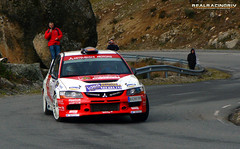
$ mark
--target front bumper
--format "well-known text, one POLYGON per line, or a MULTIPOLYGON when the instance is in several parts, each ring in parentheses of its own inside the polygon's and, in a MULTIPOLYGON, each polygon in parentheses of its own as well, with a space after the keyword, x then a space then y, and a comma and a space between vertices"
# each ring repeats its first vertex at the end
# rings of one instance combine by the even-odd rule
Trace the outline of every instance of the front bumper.
POLYGON ((146 111, 146 94, 131 96, 126 96, 126 91, 124 91, 122 95, 114 97, 88 97, 84 92, 83 94, 83 98, 81 99, 58 99, 59 115, 61 117, 76 117, 92 115, 114 114, 128 114, 145 113, 146 111))

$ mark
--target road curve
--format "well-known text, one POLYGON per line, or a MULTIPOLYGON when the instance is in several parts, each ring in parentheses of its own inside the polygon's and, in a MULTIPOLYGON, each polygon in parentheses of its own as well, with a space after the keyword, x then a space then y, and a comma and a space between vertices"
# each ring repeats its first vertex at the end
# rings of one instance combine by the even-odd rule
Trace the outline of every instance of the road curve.
MULTIPOLYGON (((239 148, 240 144, 239 128, 225 120, 229 112, 239 105, 240 99, 240 80, 238 76, 239 72, 240 54, 234 51, 228 54, 221 54, 221 52, 210 52, 198 52, 201 64, 205 66, 216 67, 232 72, 234 76, 232 79, 228 80, 209 81, 197 83, 172 85, 152 86, 148 86, 147 90, 150 101, 150 115, 148 121, 143 123, 133 123, 128 117, 122 116, 113 117, 109 116, 99 117, 86 117, 61 123, 55 121, 52 116, 45 116, 42 111, 42 104, 41 95, 33 95, 15 96, 0 98, 0 117, 1 121, 0 126, 0 149, 26 149, 65 148, 73 149, 78 148, 122 148, 164 148, 171 149, 176 148, 193 149, 200 149, 207 148, 212 149, 239 148)), ((146 53, 149 55, 165 55, 169 57, 185 57, 188 52, 184 51, 180 52, 173 51, 171 52, 160 52, 146 53)))

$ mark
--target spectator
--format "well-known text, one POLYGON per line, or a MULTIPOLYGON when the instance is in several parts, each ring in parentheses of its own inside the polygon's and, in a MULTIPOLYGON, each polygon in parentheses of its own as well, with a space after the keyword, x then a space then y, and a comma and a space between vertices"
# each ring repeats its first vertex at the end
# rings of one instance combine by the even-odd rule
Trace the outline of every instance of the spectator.
POLYGON ((118 45, 115 44, 113 39, 112 39, 108 42, 109 44, 107 47, 107 49, 111 50, 118 51, 119 49, 118 45))
POLYGON ((56 27, 55 26, 53 22, 49 22, 49 28, 45 33, 45 37, 48 41, 48 44, 50 51, 52 59, 55 59, 58 54, 59 54, 61 50, 60 49, 60 40, 62 37, 62 33, 60 29, 56 27))
POLYGON ((187 59, 188 63, 190 69, 194 70, 196 65, 196 56, 195 51, 192 47, 190 54, 189 52, 187 59))

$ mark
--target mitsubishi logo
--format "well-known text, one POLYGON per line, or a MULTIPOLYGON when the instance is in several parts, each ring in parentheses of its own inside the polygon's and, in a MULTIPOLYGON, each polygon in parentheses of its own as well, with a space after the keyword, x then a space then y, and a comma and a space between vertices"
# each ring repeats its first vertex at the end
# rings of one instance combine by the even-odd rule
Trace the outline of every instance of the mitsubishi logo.
POLYGON ((108 97, 105 92, 104 95, 101 97, 108 97))

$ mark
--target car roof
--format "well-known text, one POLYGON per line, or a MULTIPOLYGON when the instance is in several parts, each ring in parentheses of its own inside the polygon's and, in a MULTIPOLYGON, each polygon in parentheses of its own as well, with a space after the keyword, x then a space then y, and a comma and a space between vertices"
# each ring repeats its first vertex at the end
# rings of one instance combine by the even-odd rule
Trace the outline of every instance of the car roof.
MULTIPOLYGON (((85 55, 91 55, 89 54, 83 54, 82 55, 81 50, 77 50, 79 51, 70 51, 62 53, 61 53, 63 57, 63 53, 64 55, 65 56, 70 56, 85 55)), ((100 54, 119 54, 117 52, 110 50, 98 50, 98 53, 96 53, 97 55, 100 54)))

